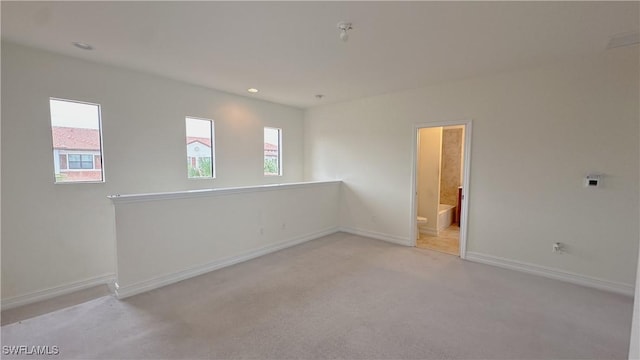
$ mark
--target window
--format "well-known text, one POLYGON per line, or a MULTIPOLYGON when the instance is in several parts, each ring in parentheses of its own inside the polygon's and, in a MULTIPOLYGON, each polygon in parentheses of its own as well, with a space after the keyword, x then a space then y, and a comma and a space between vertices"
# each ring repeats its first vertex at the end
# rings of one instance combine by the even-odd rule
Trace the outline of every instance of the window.
POLYGON ((186 117, 186 136, 187 158, 187 170, 188 178, 215 178, 214 146, 214 129, 213 120, 201 119, 186 117))
POLYGON ((94 169, 94 156, 91 154, 69 154, 67 158, 68 160, 68 169, 94 169))
POLYGON ((89 182, 103 182, 104 178, 102 162, 102 149, 101 116, 100 105, 75 101, 50 98, 50 109, 53 145, 54 173, 56 183, 89 182))
POLYGON ((264 127, 264 175, 274 176, 282 176, 281 153, 281 129, 276 128, 264 127))

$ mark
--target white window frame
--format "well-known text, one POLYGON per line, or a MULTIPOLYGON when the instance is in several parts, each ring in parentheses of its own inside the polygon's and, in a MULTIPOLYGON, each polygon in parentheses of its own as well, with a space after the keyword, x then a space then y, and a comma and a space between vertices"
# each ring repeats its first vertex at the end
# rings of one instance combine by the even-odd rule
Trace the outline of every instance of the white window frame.
MULTIPOLYGON (((101 104, 77 100, 53 97, 49 97, 49 105, 50 109, 49 114, 49 126, 52 133, 53 133, 53 127, 51 116, 51 101, 53 100, 88 105, 97 106, 98 110, 98 129, 100 141, 100 148, 99 153, 101 165, 100 169, 95 169, 95 161, 94 159, 93 169, 69 169, 67 156, 67 169, 63 170, 72 172, 81 171, 101 171, 101 180, 89 180, 67 181, 59 181, 56 179, 55 158, 54 161, 54 184, 100 184, 106 182, 106 177, 105 162, 102 125, 102 113, 101 104)), ((52 145, 52 151, 54 151, 53 134, 51 137, 52 145)), ((77 151, 82 152, 82 149, 77 151)))
MULTIPOLYGON (((185 136, 185 140, 189 137, 186 131, 187 125, 187 120, 192 119, 192 120, 209 121, 210 125, 211 157, 211 176, 193 177, 189 177, 188 165, 187 168, 187 179, 192 180, 210 180, 216 178, 216 162, 217 158, 216 154, 215 125, 215 121, 211 119, 193 116, 185 116, 184 121, 185 136)), ((186 159, 189 159, 188 148, 188 144, 186 144, 185 148, 186 155, 186 159)))
POLYGON ((263 144, 262 148, 263 158, 263 169, 264 167, 264 133, 268 129, 277 130, 278 134, 278 151, 277 156, 278 174, 265 174, 263 175, 269 177, 276 176, 283 176, 283 168, 282 163, 283 165, 282 136, 283 132, 281 128, 266 126, 265 125, 263 133, 263 144))

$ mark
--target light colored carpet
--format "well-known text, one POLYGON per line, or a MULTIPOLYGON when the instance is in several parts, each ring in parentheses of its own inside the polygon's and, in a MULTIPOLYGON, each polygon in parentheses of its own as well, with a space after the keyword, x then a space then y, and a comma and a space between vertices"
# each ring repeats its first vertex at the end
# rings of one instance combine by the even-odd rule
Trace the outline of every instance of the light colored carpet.
POLYGON ((2 345, 58 345, 62 354, 45 358, 86 359, 165 358, 336 359, 622 359, 627 357, 632 309, 631 298, 521 273, 463 261, 456 257, 427 250, 404 247, 342 233, 333 235, 121 301, 108 296, 2 327, 2 345))
POLYGON ((69 294, 57 297, 52 299, 34 303, 20 307, 2 311, 1 314, 1 325, 6 325, 51 312, 89 301, 110 294, 110 290, 106 284, 97 286, 82 290, 69 294))

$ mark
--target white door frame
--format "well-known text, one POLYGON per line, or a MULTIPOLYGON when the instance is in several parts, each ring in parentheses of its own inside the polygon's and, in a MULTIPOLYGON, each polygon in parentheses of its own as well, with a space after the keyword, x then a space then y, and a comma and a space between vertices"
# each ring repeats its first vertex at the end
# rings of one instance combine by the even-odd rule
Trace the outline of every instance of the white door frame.
POLYGON ((413 132, 412 159, 411 203, 411 207, 410 211, 411 215, 411 229, 410 233, 411 235, 410 244, 416 245, 417 229, 417 214, 416 200, 417 179, 418 143, 419 129, 424 128, 443 127, 461 125, 465 126, 463 177, 463 184, 460 225, 460 237, 459 241, 460 253, 460 258, 465 259, 467 250, 468 217, 469 187, 471 156, 472 120, 460 120, 456 121, 446 121, 422 123, 415 124, 413 132))

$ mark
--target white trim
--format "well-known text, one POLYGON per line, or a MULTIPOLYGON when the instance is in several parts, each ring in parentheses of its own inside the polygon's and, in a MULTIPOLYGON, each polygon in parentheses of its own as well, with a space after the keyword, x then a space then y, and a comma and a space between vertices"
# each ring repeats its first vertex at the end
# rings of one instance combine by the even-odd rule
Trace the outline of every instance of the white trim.
POLYGON ((327 229, 285 241, 246 252, 239 255, 217 260, 204 264, 169 274, 142 281, 131 285, 121 286, 116 282, 115 287, 115 293, 118 299, 122 299, 158 288, 222 268, 243 262, 271 253, 309 241, 317 239, 334 233, 338 231, 338 227, 332 227, 327 229))
MULTIPOLYGON (((266 129, 277 130, 278 134, 278 151, 277 156, 278 170, 278 174, 264 174, 264 176, 268 177, 279 176, 283 176, 283 172, 282 163, 283 165, 282 156, 283 153, 282 148, 282 128, 273 127, 265 126, 264 129, 266 132, 266 129)), ((263 164, 264 162, 264 148, 263 150, 263 164)), ((264 131, 263 133, 263 141, 264 139, 264 131)))
POLYGON ((461 212, 461 219, 459 219, 460 231, 460 239, 459 243, 460 249, 460 257, 465 260, 467 252, 467 244, 469 204, 470 184, 471 153, 472 133, 472 120, 468 120, 465 124, 466 125, 464 129, 465 141, 464 145, 463 182, 461 212))
MULTIPOLYGON (((103 184, 106 182, 104 181, 96 181, 93 180, 89 181, 71 181, 59 182, 55 182, 56 185, 76 184, 103 184)), ((97 170, 93 170, 91 171, 95 171, 97 170)))
MULTIPOLYGON (((216 178, 216 158, 215 147, 216 143, 215 136, 215 120, 199 117, 185 116, 185 139, 188 140, 188 135, 186 131, 187 125, 187 120, 191 119, 193 120, 206 121, 210 121, 210 137, 211 147, 201 142, 195 141, 209 148, 210 157, 211 159, 212 175, 208 177, 189 177, 188 166, 187 167, 187 179, 192 180, 210 180, 216 178)), ((188 149, 189 143, 187 143, 185 149, 187 153, 187 159, 189 158, 188 149)))
POLYGON ((99 152, 101 164, 101 169, 95 169, 95 162, 93 171, 99 170, 101 173, 101 181, 95 181, 94 180, 88 181, 64 181, 58 182, 55 177, 56 173, 55 164, 54 165, 54 184, 68 184, 91 183, 106 183, 105 159, 104 152, 102 120, 101 107, 99 103, 88 102, 54 97, 49 97, 49 122, 51 130, 52 148, 55 152, 53 141, 53 125, 51 121, 51 100, 59 101, 76 103, 80 104, 96 106, 98 109, 98 128, 100 140, 100 147, 99 152))
POLYGON ((266 191, 273 191, 307 187, 312 186, 318 186, 341 183, 341 180, 335 180, 331 181, 321 181, 303 182, 280 184, 271 184, 254 186, 206 189, 158 193, 149 193, 122 195, 118 194, 108 196, 113 202, 118 204, 136 202, 141 202, 161 200, 179 199, 183 199, 208 196, 220 196, 241 193, 248 193, 266 191))
POLYGON ((634 286, 630 284, 621 283, 577 274, 554 268, 547 267, 498 257, 474 252, 468 252, 466 260, 479 263, 496 266, 502 268, 509 269, 553 279, 564 281, 570 283, 584 286, 629 296, 633 296, 634 292, 634 286))
POLYGON ((41 301, 68 294, 89 288, 105 284, 109 286, 115 281, 115 274, 108 274, 100 276, 55 287, 1 300, 1 309, 5 310, 41 301))
POLYGON ((411 187, 410 202, 410 222, 411 240, 412 246, 416 246, 417 230, 417 203, 416 194, 417 188, 416 184, 417 180, 418 140, 419 129, 437 127, 464 126, 464 138, 463 185, 462 183, 463 190, 462 197, 460 226, 459 247, 460 251, 459 256, 464 260, 467 256, 468 213, 469 206, 468 206, 470 190, 470 174, 471 154, 472 120, 459 120, 457 121, 444 121, 421 123, 414 124, 412 143, 411 187))
POLYGON ((405 246, 414 246, 410 240, 406 238, 388 234, 367 230, 354 228, 350 227, 340 227, 340 231, 360 236, 381 240, 388 242, 405 246))

